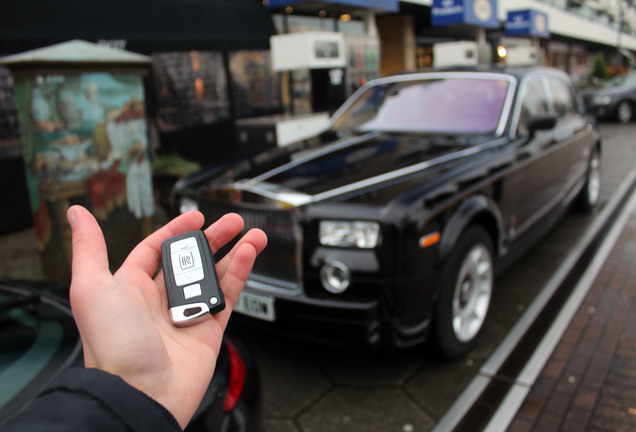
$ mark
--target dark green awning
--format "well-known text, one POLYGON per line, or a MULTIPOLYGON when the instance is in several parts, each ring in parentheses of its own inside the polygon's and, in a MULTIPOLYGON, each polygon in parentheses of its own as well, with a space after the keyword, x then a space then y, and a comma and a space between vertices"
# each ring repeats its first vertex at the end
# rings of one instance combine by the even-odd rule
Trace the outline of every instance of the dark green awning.
POLYGON ((170 51, 264 49, 269 49, 269 37, 275 34, 270 12, 259 0, 67 0, 60 1, 43 0, 0 0, 0 55, 12 54, 75 39, 80 39, 92 42, 107 41, 124 41, 123 48, 130 51, 146 54, 170 51))

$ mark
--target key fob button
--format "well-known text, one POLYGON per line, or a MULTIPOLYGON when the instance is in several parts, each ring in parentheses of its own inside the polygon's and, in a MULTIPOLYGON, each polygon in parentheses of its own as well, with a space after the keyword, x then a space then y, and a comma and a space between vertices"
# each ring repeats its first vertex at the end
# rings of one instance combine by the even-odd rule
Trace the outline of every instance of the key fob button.
POLYGON ((183 291, 185 299, 188 299, 199 296, 203 293, 202 292, 200 284, 192 284, 194 285, 189 285, 183 288, 183 291))

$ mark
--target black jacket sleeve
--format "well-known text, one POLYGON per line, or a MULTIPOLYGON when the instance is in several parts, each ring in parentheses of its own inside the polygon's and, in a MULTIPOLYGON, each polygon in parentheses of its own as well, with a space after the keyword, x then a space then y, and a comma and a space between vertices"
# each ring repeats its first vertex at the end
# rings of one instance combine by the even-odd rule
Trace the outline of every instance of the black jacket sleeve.
POLYGON ((160 404, 128 384, 119 377, 97 369, 70 368, 65 370, 43 389, 37 397, 0 428, 2 432, 32 432, 83 431, 100 432, 129 431, 177 432, 182 430, 175 418, 160 404))

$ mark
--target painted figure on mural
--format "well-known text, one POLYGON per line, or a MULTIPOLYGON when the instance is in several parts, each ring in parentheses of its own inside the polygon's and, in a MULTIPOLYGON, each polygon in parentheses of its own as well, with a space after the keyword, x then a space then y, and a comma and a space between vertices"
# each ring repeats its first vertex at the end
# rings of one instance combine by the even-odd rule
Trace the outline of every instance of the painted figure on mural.
POLYGON ((136 233, 141 236, 147 221, 155 212, 144 105, 143 84, 140 75, 101 73, 42 74, 17 78, 15 88, 21 127, 21 137, 35 231, 41 250, 60 249, 55 244, 69 240, 64 232, 56 235, 56 231, 65 230, 62 216, 69 206, 78 203, 89 207, 100 222, 126 224, 126 217, 143 221, 136 233))

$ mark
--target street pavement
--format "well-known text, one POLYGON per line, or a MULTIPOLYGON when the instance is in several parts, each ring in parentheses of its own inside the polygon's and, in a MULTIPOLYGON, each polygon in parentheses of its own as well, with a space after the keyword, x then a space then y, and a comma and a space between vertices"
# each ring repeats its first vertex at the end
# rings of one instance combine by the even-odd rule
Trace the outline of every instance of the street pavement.
POLYGON ((592 431, 605 432, 636 431, 636 214, 632 213, 629 220, 581 304, 510 426, 508 430, 518 432, 547 432, 554 431, 573 432, 592 431))

